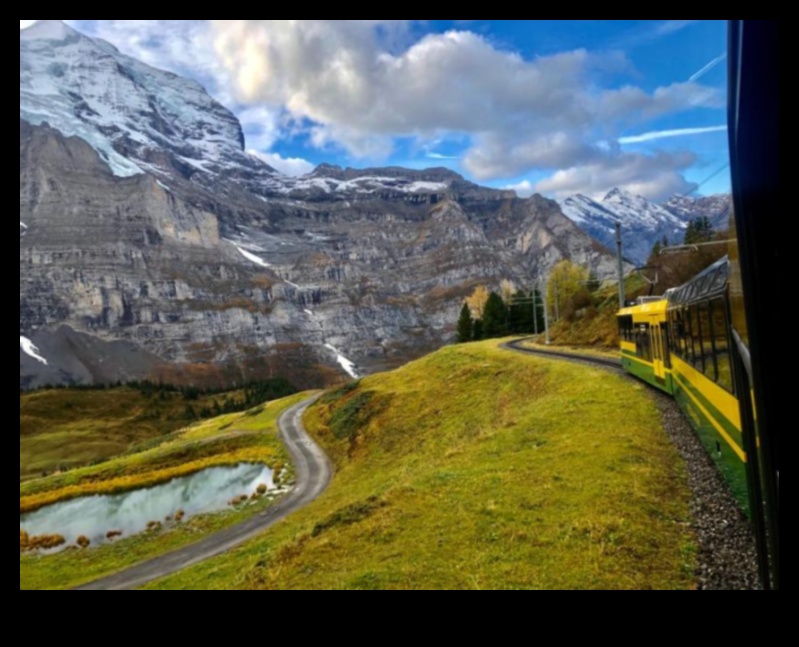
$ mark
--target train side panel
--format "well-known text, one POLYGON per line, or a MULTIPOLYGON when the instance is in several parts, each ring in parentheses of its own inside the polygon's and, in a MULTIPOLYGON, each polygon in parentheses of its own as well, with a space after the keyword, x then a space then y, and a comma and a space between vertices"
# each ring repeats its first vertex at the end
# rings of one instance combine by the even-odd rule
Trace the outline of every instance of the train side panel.
POLYGON ((739 404, 734 396, 721 388, 679 357, 672 358, 674 369, 675 398, 736 498, 748 514, 749 504, 746 466, 747 456, 744 450, 739 404))

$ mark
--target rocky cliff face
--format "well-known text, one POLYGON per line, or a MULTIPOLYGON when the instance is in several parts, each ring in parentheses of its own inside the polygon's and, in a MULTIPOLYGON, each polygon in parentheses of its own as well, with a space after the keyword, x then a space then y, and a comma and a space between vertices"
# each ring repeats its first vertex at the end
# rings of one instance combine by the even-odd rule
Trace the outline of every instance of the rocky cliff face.
POLYGON ((20 386, 139 378, 232 383, 253 376, 286 375, 302 386, 325 384, 343 374, 373 370, 405 361, 451 340, 461 300, 479 283, 495 285, 505 277, 527 287, 564 257, 589 267, 601 276, 613 276, 614 258, 565 217, 556 203, 537 197, 522 201, 512 193, 480 188, 448 170, 351 169, 323 166, 305 178, 286 178, 245 153, 238 121, 195 84, 148 67, 57 23, 38 23, 37 30, 20 36, 20 386))

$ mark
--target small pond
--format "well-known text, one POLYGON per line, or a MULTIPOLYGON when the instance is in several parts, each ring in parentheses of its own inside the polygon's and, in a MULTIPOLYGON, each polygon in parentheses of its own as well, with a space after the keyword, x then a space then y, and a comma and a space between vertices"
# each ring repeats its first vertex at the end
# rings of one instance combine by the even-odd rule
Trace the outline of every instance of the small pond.
POLYGON ((152 522, 164 523, 182 510, 185 519, 198 514, 216 512, 228 508, 231 501, 241 496, 254 494, 260 485, 265 485, 272 494, 276 492, 272 470, 262 465, 243 464, 235 467, 210 468, 187 477, 178 478, 156 487, 107 496, 91 496, 58 503, 24 515, 20 515, 20 531, 26 531, 29 536, 62 535, 66 541, 65 547, 72 546, 81 535, 90 538, 92 547, 108 542, 108 532, 119 532, 122 538, 144 532, 152 522))

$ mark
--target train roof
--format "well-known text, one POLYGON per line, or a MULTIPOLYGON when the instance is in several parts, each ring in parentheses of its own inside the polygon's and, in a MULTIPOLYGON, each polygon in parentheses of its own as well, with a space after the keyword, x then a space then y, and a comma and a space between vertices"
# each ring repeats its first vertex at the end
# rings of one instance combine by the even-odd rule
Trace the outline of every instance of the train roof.
POLYGON ((665 314, 669 304, 667 300, 663 299, 654 300, 621 309, 616 316, 653 315, 665 314))
POLYGON ((725 257, 709 267, 693 279, 681 287, 669 292, 669 302, 670 306, 687 305, 725 295, 729 277, 729 258, 725 257))

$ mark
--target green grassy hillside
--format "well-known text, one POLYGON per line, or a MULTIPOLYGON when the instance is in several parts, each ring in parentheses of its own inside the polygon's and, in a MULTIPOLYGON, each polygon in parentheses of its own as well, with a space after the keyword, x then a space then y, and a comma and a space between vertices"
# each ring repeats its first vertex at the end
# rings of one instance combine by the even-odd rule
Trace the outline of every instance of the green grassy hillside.
POLYGON ((694 550, 689 525, 689 495, 680 460, 662 430, 659 415, 646 387, 597 369, 513 354, 498 349, 495 341, 448 348, 394 372, 373 376, 324 397, 307 415, 306 424, 331 457, 337 472, 331 488, 320 500, 245 547, 157 583, 149 588, 340 589, 682 589, 693 587, 694 550))

